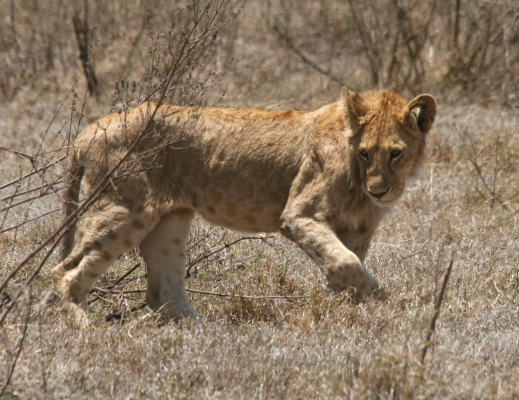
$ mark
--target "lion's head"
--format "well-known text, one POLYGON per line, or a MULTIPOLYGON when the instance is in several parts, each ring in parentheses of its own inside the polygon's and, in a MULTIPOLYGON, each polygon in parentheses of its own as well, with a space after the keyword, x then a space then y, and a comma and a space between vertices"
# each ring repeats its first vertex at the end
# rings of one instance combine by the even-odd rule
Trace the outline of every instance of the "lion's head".
POLYGON ((426 136, 433 124, 436 112, 436 103, 434 98, 428 94, 421 95, 406 103, 399 94, 386 90, 357 94, 344 87, 342 91, 342 101, 352 132, 350 143, 355 152, 362 189, 373 202, 380 206, 390 205, 402 195, 407 178, 417 175, 424 160, 425 153, 426 136))

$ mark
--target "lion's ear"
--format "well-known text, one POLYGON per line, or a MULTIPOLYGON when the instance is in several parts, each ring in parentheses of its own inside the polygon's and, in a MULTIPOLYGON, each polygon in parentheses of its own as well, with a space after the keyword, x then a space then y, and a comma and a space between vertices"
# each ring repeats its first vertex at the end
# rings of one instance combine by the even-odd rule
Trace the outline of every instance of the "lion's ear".
POLYGON ((410 120, 413 125, 416 124, 420 130, 424 133, 428 133, 434 121, 436 113, 436 101, 432 96, 427 94, 423 94, 415 98, 408 103, 407 108, 407 113, 410 118, 410 120))
POLYGON ((343 87, 341 93, 341 100, 343 104, 346 114, 356 123, 358 123, 360 118, 364 116, 367 112, 367 107, 361 95, 350 91, 347 87, 343 87))

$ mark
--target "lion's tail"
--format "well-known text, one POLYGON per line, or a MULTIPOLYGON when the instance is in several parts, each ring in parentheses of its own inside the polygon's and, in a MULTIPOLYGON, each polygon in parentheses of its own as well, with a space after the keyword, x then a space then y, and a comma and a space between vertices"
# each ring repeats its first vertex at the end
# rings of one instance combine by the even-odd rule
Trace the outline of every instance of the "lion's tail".
MULTIPOLYGON (((63 221, 65 221, 75 213, 78 208, 80 187, 81 181, 84 171, 84 167, 82 163, 79 159, 76 149, 72 149, 67 161, 67 169, 64 180, 63 205, 63 221)), ((77 225, 77 218, 74 218, 71 222, 62 239, 60 249, 60 258, 62 262, 71 252, 74 246, 75 236, 77 225)))

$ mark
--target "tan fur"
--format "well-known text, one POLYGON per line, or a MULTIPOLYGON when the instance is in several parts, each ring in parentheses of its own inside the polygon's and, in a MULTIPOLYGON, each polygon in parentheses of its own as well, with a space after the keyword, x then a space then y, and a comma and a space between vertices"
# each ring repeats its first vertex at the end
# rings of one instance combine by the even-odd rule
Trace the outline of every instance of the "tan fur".
MULTIPOLYGON (((163 308, 171 318, 198 317, 186 298, 184 278, 186 243, 191 221, 196 211, 212 223, 241 231, 256 232, 280 232, 298 244, 322 270, 332 287, 340 291, 349 289, 356 300, 374 294, 384 297, 385 293, 362 264, 372 237, 381 219, 402 194, 407 178, 416 174, 424 159, 426 136, 434 120, 437 105, 430 95, 422 95, 407 103, 396 92, 384 91, 356 94, 343 87, 340 101, 312 111, 223 108, 183 108, 176 106, 161 106, 133 153, 112 178, 109 186, 88 211, 73 249, 74 226, 70 229, 63 247, 64 260, 52 270, 57 287, 65 298, 85 309, 89 290, 98 277, 124 252, 139 245, 148 269, 147 303, 154 309, 163 308)), ((152 102, 125 113, 109 115, 92 124, 79 135, 70 157, 65 200, 67 216, 75 210, 81 176, 85 177, 87 194, 91 192, 139 138, 157 106, 152 102)))

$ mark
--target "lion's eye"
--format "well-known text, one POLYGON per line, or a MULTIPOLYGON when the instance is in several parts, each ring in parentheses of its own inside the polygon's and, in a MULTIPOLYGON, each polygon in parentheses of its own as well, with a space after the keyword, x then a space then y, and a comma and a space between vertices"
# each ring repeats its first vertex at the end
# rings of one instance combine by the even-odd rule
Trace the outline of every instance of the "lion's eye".
POLYGON ((369 159, 369 155, 367 151, 363 149, 359 149, 358 151, 358 155, 362 158, 367 161, 369 159))
POLYGON ((393 150, 391 153, 390 158, 391 160, 395 160, 399 158, 402 155, 402 151, 398 150, 393 150))

